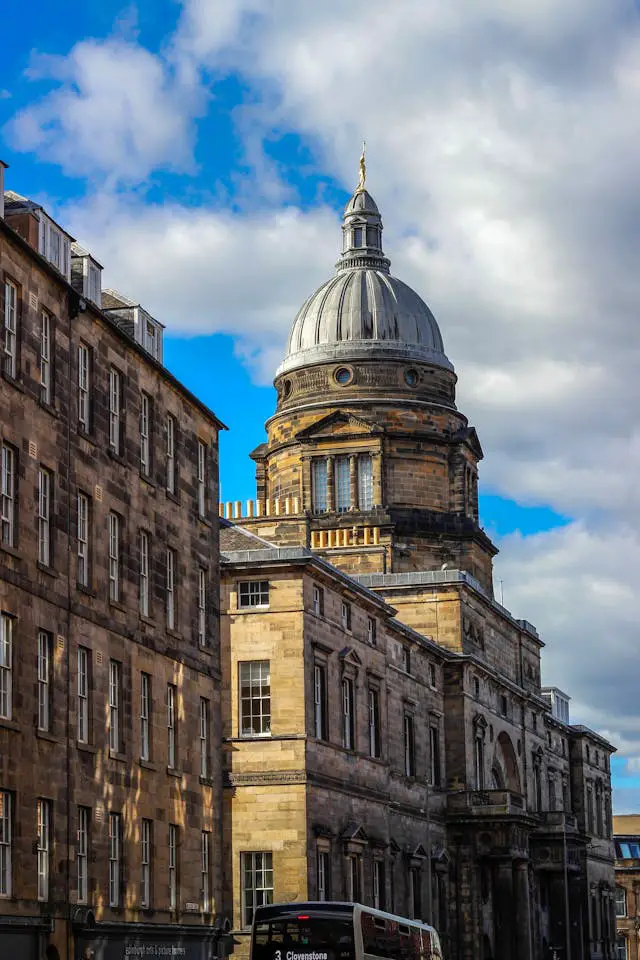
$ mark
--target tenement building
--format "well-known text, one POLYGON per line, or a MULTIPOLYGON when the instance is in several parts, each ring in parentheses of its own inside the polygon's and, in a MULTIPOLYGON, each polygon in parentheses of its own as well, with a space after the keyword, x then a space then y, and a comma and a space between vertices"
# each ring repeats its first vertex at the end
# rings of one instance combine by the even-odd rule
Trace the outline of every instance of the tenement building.
POLYGON ((615 960, 640 960, 640 815, 634 815, 617 815, 613 819, 615 850, 616 900, 616 920, 617 934, 615 960))
POLYGON ((344 210, 342 251, 335 275, 308 298, 294 321, 285 356, 276 374, 277 408, 267 425, 267 441, 254 451, 258 497, 244 508, 239 502, 221 505, 223 714, 227 831, 224 846, 225 903, 243 951, 254 905, 273 900, 356 899, 436 923, 448 957, 467 960, 542 960, 548 957, 612 957, 615 939, 615 903, 609 762, 613 747, 593 731, 569 723, 569 696, 541 683, 542 641, 532 623, 514 616, 493 598, 492 563, 496 549, 478 522, 478 464, 483 455, 479 437, 455 403, 456 376, 433 313, 416 293, 392 275, 382 247, 382 220, 362 181, 344 210))
POLYGON ((216 918, 221 908, 221 830, 218 521, 217 517, 218 433, 223 424, 162 366, 162 326, 136 303, 101 288, 101 265, 38 205, 9 191, 0 223, 0 431, 1 459, 0 566, 0 955, 8 960, 111 960, 128 956, 207 958, 218 948, 216 918))

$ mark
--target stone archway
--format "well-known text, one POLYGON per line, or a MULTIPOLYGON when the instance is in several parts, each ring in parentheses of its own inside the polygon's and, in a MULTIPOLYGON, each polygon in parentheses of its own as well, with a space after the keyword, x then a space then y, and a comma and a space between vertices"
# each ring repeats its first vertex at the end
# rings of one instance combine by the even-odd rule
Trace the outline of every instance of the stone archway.
POLYGON ((496 781, 502 783, 502 788, 518 794, 522 793, 520 772, 516 755, 511 739, 506 731, 502 731, 497 738, 492 766, 492 773, 496 781))

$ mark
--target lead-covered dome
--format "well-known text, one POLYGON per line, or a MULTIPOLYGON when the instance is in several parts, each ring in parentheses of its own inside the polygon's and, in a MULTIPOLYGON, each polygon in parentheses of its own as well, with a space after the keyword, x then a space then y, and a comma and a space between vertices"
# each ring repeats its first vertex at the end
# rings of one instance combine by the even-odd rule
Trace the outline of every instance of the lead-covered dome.
POLYGON ((378 357, 418 361, 453 371, 453 366, 445 355, 441 334, 434 316, 422 298, 404 282, 390 275, 390 263, 383 253, 381 240, 382 222, 376 203, 362 183, 346 205, 343 218, 343 250, 335 276, 323 284, 303 305, 295 319, 288 341, 286 355, 277 372, 277 376, 298 368, 321 363, 378 357))

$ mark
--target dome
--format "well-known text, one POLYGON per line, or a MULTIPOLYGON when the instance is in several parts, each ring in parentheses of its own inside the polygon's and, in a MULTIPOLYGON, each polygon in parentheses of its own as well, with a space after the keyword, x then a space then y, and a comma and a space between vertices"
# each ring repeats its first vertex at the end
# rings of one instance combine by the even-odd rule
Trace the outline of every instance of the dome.
POLYGON ((382 222, 377 205, 362 182, 345 207, 343 219, 343 252, 337 266, 336 275, 324 283, 305 302, 295 318, 288 342, 286 354, 275 376, 306 366, 334 361, 355 361, 377 357, 427 363, 452 371, 453 366, 446 356, 438 324, 428 306, 416 292, 389 272, 390 263, 382 251, 382 222))

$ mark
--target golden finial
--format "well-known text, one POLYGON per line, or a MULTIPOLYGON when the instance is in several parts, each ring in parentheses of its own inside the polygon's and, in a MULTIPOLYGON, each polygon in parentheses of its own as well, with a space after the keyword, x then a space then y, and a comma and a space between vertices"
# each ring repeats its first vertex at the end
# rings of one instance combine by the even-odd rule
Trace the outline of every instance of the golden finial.
POLYGON ((366 160, 365 156, 366 152, 366 142, 363 141, 362 151, 359 162, 359 181, 355 192, 360 193, 365 190, 366 172, 366 160))

